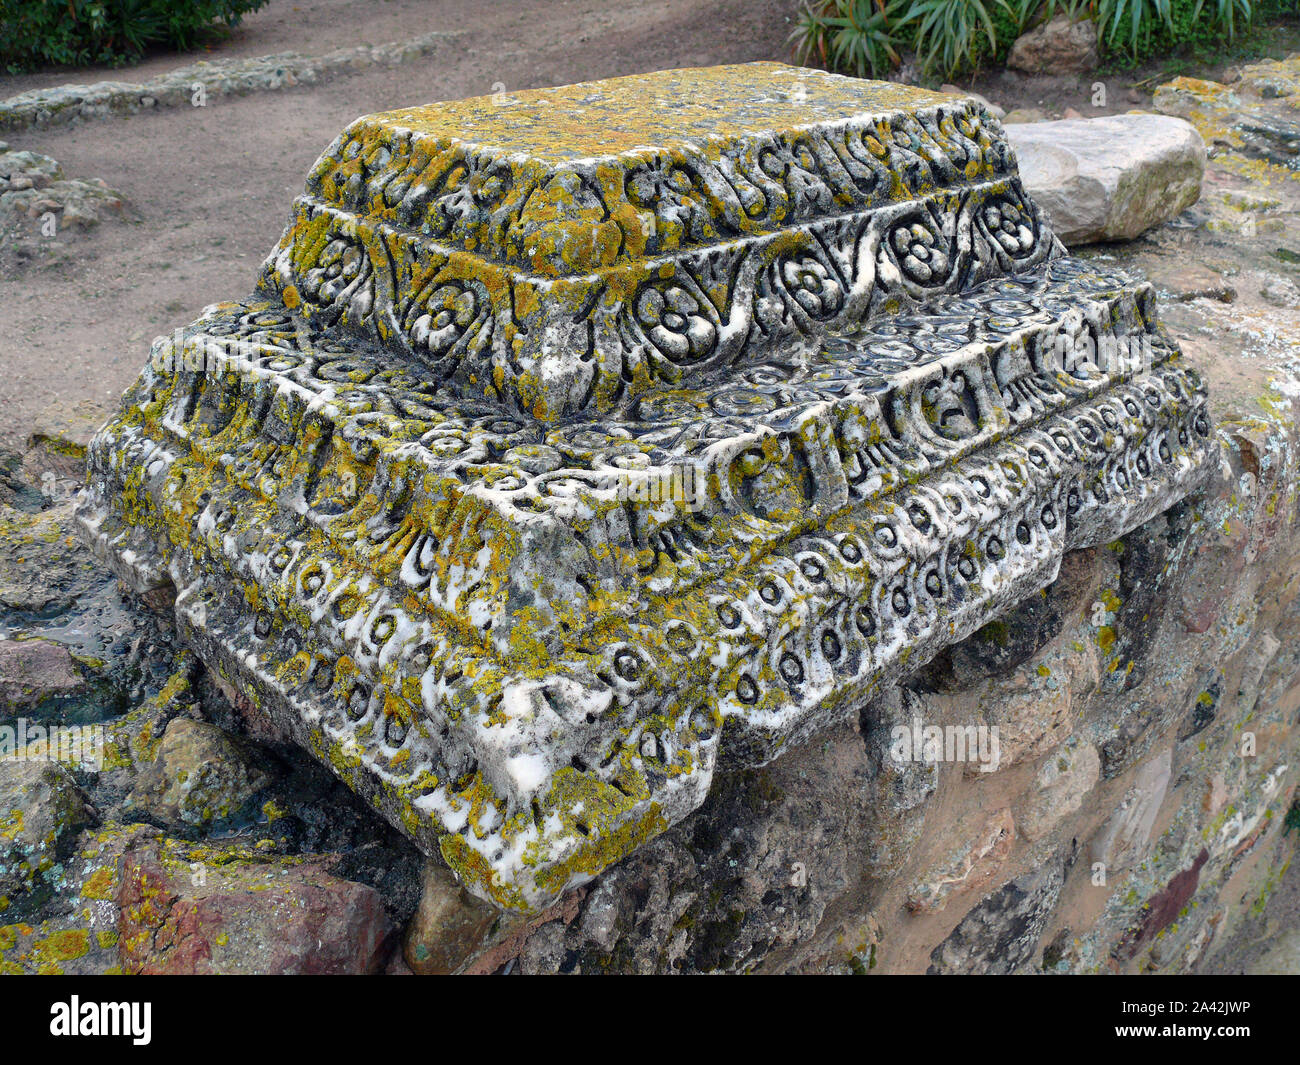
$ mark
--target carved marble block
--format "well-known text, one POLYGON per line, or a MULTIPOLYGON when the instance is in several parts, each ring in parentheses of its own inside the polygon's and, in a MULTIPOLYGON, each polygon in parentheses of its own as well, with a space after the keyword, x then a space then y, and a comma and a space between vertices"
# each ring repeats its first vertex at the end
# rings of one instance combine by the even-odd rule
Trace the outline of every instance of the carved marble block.
POLYGON ((719 766, 757 765, 857 710, 865 699, 1055 579, 1063 552, 1116 538, 1196 489, 1214 453, 1203 385, 1158 325, 1152 287, 1071 259, 1024 193, 999 123, 975 101, 771 64, 667 72, 412 108, 358 119, 321 156, 249 298, 211 306, 196 323, 155 343, 148 365, 93 445, 81 519, 95 547, 137 591, 174 587, 179 630, 204 661, 431 855, 440 853, 473 892, 507 909, 536 911, 699 807, 719 766))

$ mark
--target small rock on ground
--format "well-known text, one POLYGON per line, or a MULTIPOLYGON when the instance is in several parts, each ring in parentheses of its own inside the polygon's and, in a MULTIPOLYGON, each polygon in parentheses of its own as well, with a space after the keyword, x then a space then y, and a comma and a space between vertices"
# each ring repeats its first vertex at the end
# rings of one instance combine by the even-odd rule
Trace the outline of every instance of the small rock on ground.
POLYGON ((1206 158, 1204 141, 1189 123, 1166 116, 1132 114, 1092 119, 1078 119, 1010 125, 1006 131, 1020 162, 1020 172, 1027 190, 1047 216, 1060 239, 1070 247, 1100 241, 1129 241, 1149 228, 1172 219, 1199 199, 1206 158))
POLYGON ((1008 67, 1027 73, 1055 75, 1073 73, 1085 73, 1095 69, 1099 63, 1097 25, 1090 20, 1073 21, 1065 14, 1024 34, 1015 41, 1007 60, 1008 67))

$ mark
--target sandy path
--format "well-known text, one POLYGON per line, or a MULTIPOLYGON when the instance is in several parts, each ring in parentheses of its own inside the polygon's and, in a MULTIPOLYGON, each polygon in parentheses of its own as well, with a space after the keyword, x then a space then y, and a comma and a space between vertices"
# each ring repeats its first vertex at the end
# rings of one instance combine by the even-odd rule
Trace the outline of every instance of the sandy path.
MULTIPOLYGON (((677 0, 631 5, 613 0, 529 0, 523 3, 395 0, 379 3, 276 0, 250 21, 220 54, 263 54, 284 50, 318 53, 354 41, 380 42, 444 27, 467 31, 426 61, 350 75, 317 87, 212 99, 207 105, 6 136, 12 147, 44 152, 58 159, 70 176, 101 178, 128 198, 137 218, 41 241, 32 222, 21 235, 37 253, 24 263, 11 254, 0 257, 0 447, 22 442, 36 414, 53 401, 93 401, 106 416, 145 360, 151 338, 194 319, 206 304, 248 293, 258 266, 278 238, 310 164, 346 123, 363 113, 428 101, 489 93, 498 81, 511 90, 673 67, 788 57, 790 0, 677 0), (295 5, 307 16, 296 35, 287 20, 295 5), (349 29, 342 20, 361 14, 365 28, 349 29), (254 37, 266 25, 266 40, 254 37)), ((194 60, 191 56, 151 59, 158 69, 136 68, 109 75, 134 79, 194 60)), ((0 78, 3 95, 31 86, 0 78)), ((95 80, 79 71, 53 81, 95 80)))
MULTIPOLYGON (((73 70, 54 68, 26 75, 0 77, 0 97, 66 83, 102 80, 140 81, 201 60, 253 57, 285 52, 313 55, 364 44, 378 45, 442 29, 472 29, 487 36, 517 32, 520 27, 540 26, 546 20, 570 30, 588 21, 595 28, 619 19, 623 13, 616 5, 596 0, 352 0, 274 0, 248 16, 223 39, 217 34, 205 45, 187 53, 160 51, 129 67, 94 66, 73 70)), ((650 16, 656 8, 700 6, 647 3, 623 6, 643 9, 650 16)))

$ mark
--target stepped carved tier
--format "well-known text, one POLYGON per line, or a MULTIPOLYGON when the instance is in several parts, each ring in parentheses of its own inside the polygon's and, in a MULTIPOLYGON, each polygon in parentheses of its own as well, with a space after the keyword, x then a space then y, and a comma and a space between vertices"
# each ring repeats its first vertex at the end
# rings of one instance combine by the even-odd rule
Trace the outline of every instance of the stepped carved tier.
POLYGON ((196 323, 156 342, 141 376, 94 442, 80 518, 96 549, 136 591, 173 599, 180 634, 229 689, 312 752, 429 855, 441 855, 472 892, 509 910, 536 911, 700 807, 718 770, 760 764, 858 711, 868 699, 1055 579, 1064 552, 1113 540, 1200 486, 1215 455, 1203 384, 1159 326, 1152 287, 1069 257, 1024 191, 1000 124, 977 101, 769 63, 667 72, 410 108, 357 119, 320 157, 249 297, 210 306, 196 323))

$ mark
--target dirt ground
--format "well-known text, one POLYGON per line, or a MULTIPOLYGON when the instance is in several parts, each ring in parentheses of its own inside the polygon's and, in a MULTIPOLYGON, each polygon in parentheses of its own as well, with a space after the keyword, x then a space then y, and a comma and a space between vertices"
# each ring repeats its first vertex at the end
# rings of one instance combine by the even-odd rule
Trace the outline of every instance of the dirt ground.
MULTIPOLYGON (((509 91, 671 67, 788 58, 790 0, 667 0, 639 5, 599 0, 531 0, 521 3, 450 0, 388 0, 360 5, 351 0, 275 0, 250 18, 212 56, 253 56, 285 51, 317 54, 348 45, 398 40, 444 27, 461 35, 424 61, 362 71, 315 86, 208 100, 207 105, 3 135, 13 149, 40 151, 60 161, 69 177, 100 178, 127 197, 133 217, 42 240, 34 220, 8 236, 0 264, 0 447, 21 445, 37 414, 53 402, 92 401, 106 416, 144 363, 151 338, 191 321, 208 303, 244 295, 288 219, 290 205, 313 161, 347 123, 361 114, 430 101, 490 93, 499 82, 509 91)), ((0 98, 34 87, 104 79, 141 80, 202 57, 158 55, 135 67, 0 78, 0 98)))
MULTIPOLYGON (((0 99, 34 88, 107 79, 141 81, 203 58, 250 57, 285 52, 318 55, 338 48, 395 41, 443 28, 457 35, 427 59, 391 68, 369 68, 313 86, 234 97, 209 97, 206 105, 5 135, 11 148, 42 152, 60 161, 69 177, 100 178, 127 199, 128 214, 87 231, 68 229, 52 238, 41 237, 36 221, 21 220, 0 236, 0 448, 20 446, 39 413, 54 403, 85 403, 105 417, 140 368, 153 337, 194 319, 208 303, 245 294, 288 218, 289 206, 316 156, 350 120, 365 113, 418 103, 675 67, 792 57, 788 39, 798 0, 672 0, 635 4, 606 0, 376 0, 274 0, 225 37, 192 54, 157 52, 135 67, 56 70, 0 78, 0 99)), ((1092 79, 1029 78, 1001 71, 974 79, 969 85, 1008 109, 1031 107, 1055 117, 1071 106, 1093 116, 1148 105, 1150 85, 1133 86, 1142 74, 1108 78, 1106 106, 1092 107, 1092 79)))

